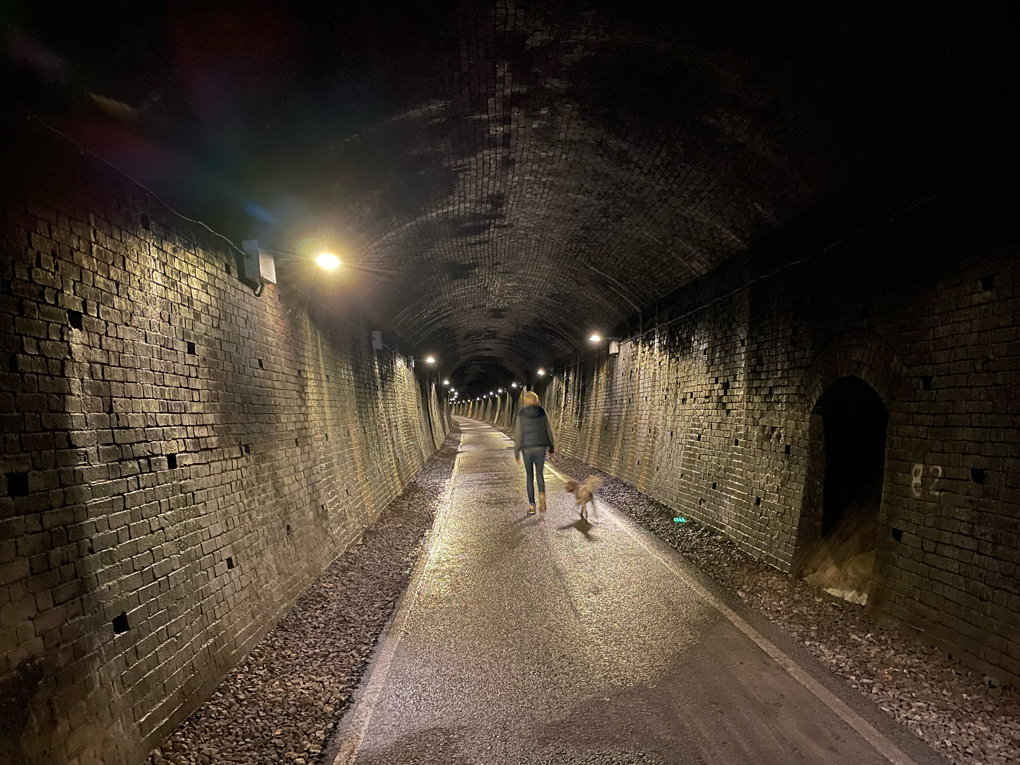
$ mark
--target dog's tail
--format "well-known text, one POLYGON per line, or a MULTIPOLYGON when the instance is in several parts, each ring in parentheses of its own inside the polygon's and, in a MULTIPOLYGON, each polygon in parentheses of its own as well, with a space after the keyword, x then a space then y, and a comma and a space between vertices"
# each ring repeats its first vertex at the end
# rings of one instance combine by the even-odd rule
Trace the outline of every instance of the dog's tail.
POLYGON ((602 478, 597 476, 592 476, 586 480, 585 484, 592 493, 598 490, 601 486, 603 482, 602 478))

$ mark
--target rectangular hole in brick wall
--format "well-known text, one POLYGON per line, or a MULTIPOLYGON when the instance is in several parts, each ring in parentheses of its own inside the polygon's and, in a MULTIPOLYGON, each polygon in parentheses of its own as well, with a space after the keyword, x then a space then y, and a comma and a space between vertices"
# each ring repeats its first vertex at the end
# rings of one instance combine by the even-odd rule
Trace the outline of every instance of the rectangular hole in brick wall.
POLYGON ((717 486, 717 484, 713 482, 711 486, 713 490, 716 490, 717 486))
POLYGON ((734 445, 737 446, 739 446, 739 439, 735 439, 734 441, 734 445))
POLYGON ((178 463, 176 454, 168 454, 167 459, 168 469, 173 470, 177 469, 178 463))
POLYGON ((970 470, 972 481, 977 484, 984 484, 985 478, 985 469, 981 468, 971 468, 970 470))
POLYGON ((235 566, 234 560, 232 556, 229 556, 226 560, 228 570, 229 569, 233 569, 235 566))
POLYGON ((986 275, 980 279, 981 286, 982 290, 988 291, 994 289, 994 275, 986 275))
POLYGON ((896 542, 902 542, 903 530, 895 528, 892 528, 892 536, 896 542))
POLYGON ((924 376, 921 378, 923 390, 932 390, 933 376, 924 376))
POLYGON ((6 479, 9 497, 16 497, 27 496, 29 493, 29 487, 28 476, 26 472, 10 472, 6 474, 6 479))
POLYGON ((123 612, 114 618, 112 622, 115 634, 121 634, 129 630, 129 625, 127 616, 125 612, 123 612))
POLYGON ((250 445, 248 444, 244 444, 243 447, 244 454, 250 454, 250 445))
POLYGON ((299 445, 299 439, 297 438, 295 438, 295 446, 298 447, 299 445))
POLYGON ((785 444, 785 454, 790 456, 791 452, 791 445, 787 444, 786 446, 785 444))
POLYGON ((140 216, 140 220, 142 228, 147 231, 151 230, 151 224, 149 216, 143 213, 140 216))
POLYGON ((191 355, 196 354, 196 346, 195 342, 189 341, 187 343, 187 353, 191 355))
POLYGON ((761 504, 761 497, 756 497, 755 500, 755 504, 756 506, 760 506, 761 504))
POLYGON ((82 312, 71 309, 67 310, 69 325, 74 329, 79 330, 83 330, 83 317, 82 312))
POLYGON ((292 529, 290 524, 286 524, 286 532, 287 536, 292 534, 292 529))
POLYGON ((264 369, 264 364, 263 359, 260 358, 256 361, 258 361, 258 365, 260 369, 264 369))
POLYGON ((8 372, 15 374, 19 372, 18 366, 17 353, 11 353, 8 359, 8 372))

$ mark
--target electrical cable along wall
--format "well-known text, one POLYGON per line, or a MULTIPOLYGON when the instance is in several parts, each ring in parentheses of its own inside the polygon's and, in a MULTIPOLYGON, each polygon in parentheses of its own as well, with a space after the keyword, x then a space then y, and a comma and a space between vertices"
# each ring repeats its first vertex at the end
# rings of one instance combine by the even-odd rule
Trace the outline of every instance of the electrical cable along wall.
POLYGON ((48 137, 31 132, 18 140, 2 199, 0 318, 4 359, 2 490, 0 497, 0 636, 5 650, 0 686, 6 709, 0 744, 6 762, 136 762, 206 697, 332 560, 354 541, 411 479, 447 433, 432 381, 423 386, 403 358, 387 349, 373 351, 369 333, 305 309, 298 296, 270 287, 259 298, 237 278, 235 257, 222 243, 157 205, 133 184, 48 137))

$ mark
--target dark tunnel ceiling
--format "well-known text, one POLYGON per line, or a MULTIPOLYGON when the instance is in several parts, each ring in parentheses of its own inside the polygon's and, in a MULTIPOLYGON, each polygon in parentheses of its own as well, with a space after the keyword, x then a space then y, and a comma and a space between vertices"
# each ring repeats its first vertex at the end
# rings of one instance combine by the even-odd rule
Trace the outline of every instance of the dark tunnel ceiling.
POLYGON ((200 4, 124 6, 108 19, 66 17, 59 29, 28 3, 12 14, 7 38, 57 57, 61 77, 27 54, 12 57, 24 100, 62 118, 97 148, 236 238, 256 237, 278 252, 281 273, 346 304, 354 302, 420 353, 434 352, 461 387, 501 384, 581 348, 589 329, 604 330, 777 232, 852 182, 895 166, 906 153, 936 163, 950 146, 992 129, 1015 38, 1012 23, 991 5, 958 3, 901 11, 861 3, 766 7, 756 13, 725 5, 644 12, 634 3, 375 4, 319 6, 261 2, 232 7, 200 4), (293 257, 307 238, 327 239, 350 267, 334 281, 313 278, 293 257), (130 123, 86 112, 80 105, 91 91, 140 109, 130 123), (86 22, 95 35, 74 34, 86 22))

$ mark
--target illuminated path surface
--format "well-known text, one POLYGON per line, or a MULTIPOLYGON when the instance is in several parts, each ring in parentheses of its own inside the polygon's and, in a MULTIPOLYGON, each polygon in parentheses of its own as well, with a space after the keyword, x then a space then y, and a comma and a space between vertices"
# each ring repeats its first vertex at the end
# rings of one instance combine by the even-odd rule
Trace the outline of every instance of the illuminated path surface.
POLYGON ((447 501, 387 635, 382 639, 353 709, 346 715, 323 761, 370 763, 679 763, 828 763, 941 762, 940 758, 828 674, 769 625, 745 613, 666 546, 599 502, 603 521, 589 528, 578 521, 571 498, 547 466, 549 513, 527 517, 521 467, 514 463, 509 440, 491 427, 463 418, 461 449, 447 501))

